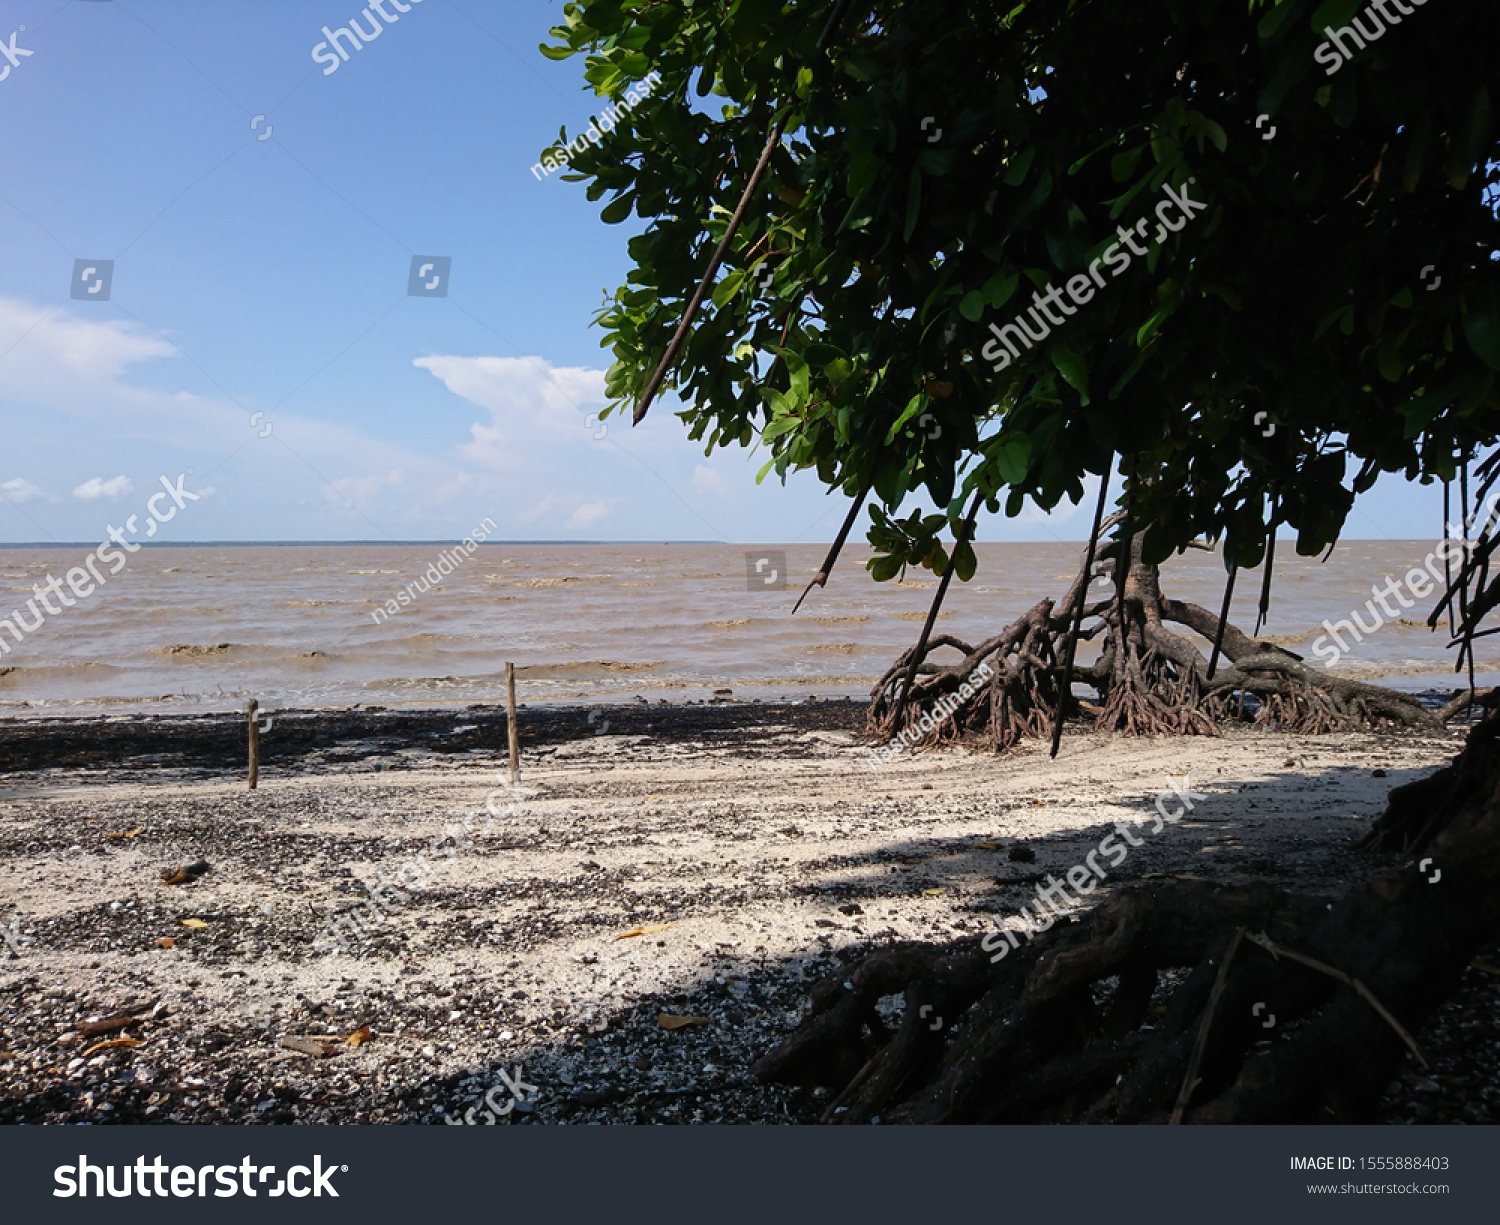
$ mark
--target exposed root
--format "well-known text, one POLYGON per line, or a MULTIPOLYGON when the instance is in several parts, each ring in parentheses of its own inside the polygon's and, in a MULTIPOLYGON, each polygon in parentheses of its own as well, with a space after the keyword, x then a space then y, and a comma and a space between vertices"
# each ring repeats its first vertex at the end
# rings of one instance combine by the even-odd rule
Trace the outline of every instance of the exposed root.
POLYGON ((1368 1122, 1420 1023, 1438 1006, 1476 950, 1500 922, 1500 728, 1493 717, 1439 784, 1450 810, 1425 851, 1442 870, 1441 890, 1409 863, 1352 888, 1336 904, 1263 885, 1231 887, 1196 881, 1174 881, 1122 891, 1076 923, 1058 923, 1026 943, 1010 943, 1001 932, 944 946, 904 945, 877 952, 814 989, 812 1010, 800 1027, 753 1067, 760 1079, 830 1087, 835 1097, 825 1121, 908 1123, 1167 1122, 1179 1106, 1185 1123, 1368 1122), (875 1004, 893 993, 905 997, 903 1019, 894 1034, 880 1020, 875 1004), (1268 1053, 1260 1046, 1267 1011, 1278 1019, 1277 1040, 1268 1053), (1169 981, 1162 972, 1179 971, 1162 1009, 1151 1007, 1169 981), (1224 958, 1242 930, 1246 938, 1228 967, 1224 958))
POLYGON ((923 652, 906 701, 901 694, 916 648, 903 652, 873 689, 867 728, 880 741, 898 737, 914 748, 964 738, 986 738, 998 752, 1027 737, 1050 738, 1056 718, 1093 714, 1097 730, 1134 735, 1217 735, 1220 723, 1248 716, 1292 732, 1315 734, 1388 723, 1437 728, 1468 704, 1456 701, 1440 712, 1429 711, 1410 695, 1330 675, 1305 665, 1299 656, 1227 625, 1223 627, 1222 663, 1210 681, 1205 656, 1190 639, 1168 627, 1180 624, 1211 642, 1220 631, 1219 617, 1196 605, 1162 597, 1156 567, 1140 562, 1141 539, 1136 538, 1121 598, 1100 601, 1087 609, 1082 641, 1102 637, 1103 649, 1096 662, 1062 675, 1069 618, 1081 585, 1106 577, 1119 562, 1120 544, 1111 540, 1099 549, 1095 574, 1079 576, 1061 601, 1044 600, 994 637, 974 647, 950 634, 934 635, 923 652), (963 686, 988 669, 988 685, 953 705, 963 686), (1093 688, 1098 698, 1085 705, 1072 692, 1077 683, 1093 688), (933 659, 943 649, 957 650, 961 657, 945 667, 933 659))

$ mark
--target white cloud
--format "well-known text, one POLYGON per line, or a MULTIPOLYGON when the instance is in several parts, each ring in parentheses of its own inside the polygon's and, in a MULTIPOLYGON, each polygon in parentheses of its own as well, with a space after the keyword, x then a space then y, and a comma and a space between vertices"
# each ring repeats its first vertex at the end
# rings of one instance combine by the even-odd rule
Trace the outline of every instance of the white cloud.
POLYGON ((698 465, 694 468, 692 481, 694 492, 722 496, 730 492, 729 483, 717 469, 703 465, 698 465))
POLYGON ((576 509, 565 525, 569 529, 583 529, 591 526, 609 513, 611 507, 606 499, 582 505, 576 509))
MULTIPOLYGON (((264 473, 287 471, 286 459, 300 460, 305 476, 280 478, 279 495, 285 505, 299 505, 311 482, 325 480, 397 533, 401 522, 422 517, 429 508, 426 495, 441 490, 445 499, 455 493, 453 462, 419 454, 348 426, 278 409, 274 414, 275 438, 260 441, 244 407, 225 398, 211 398, 166 386, 145 386, 147 380, 184 377, 176 347, 136 323, 79 318, 70 312, 0 295, 0 401, 48 410, 69 421, 65 429, 83 428, 120 444, 138 440, 170 451, 194 450, 224 457, 242 452, 239 464, 261 465, 264 473), (380 505, 365 505, 376 490, 380 505)), ((93 494, 94 481, 80 487, 79 498, 89 500, 111 496, 101 478, 93 494)), ((303 528, 302 522, 276 522, 280 530, 303 528)), ((326 505, 346 510, 343 499, 334 495, 326 505)))
POLYGON ((538 443, 571 442, 598 446, 592 436, 599 424, 586 425, 587 417, 604 405, 604 371, 579 367, 555 367, 541 357, 510 358, 487 356, 434 355, 413 360, 414 365, 437 376, 451 392, 490 412, 491 420, 470 426, 472 440, 460 452, 472 462, 497 471, 518 471, 530 468, 538 443))
POLYGON ((539 503, 530 510, 520 513, 516 516, 520 522, 527 523, 533 522, 551 512, 558 503, 557 497, 549 494, 539 503))
POLYGON ((125 476, 121 475, 107 480, 95 476, 72 490, 75 497, 90 501, 106 498, 111 501, 116 501, 133 490, 133 483, 125 476))
POLYGON ((24 478, 15 478, 0 485, 0 495, 14 504, 23 504, 43 496, 40 488, 24 478))

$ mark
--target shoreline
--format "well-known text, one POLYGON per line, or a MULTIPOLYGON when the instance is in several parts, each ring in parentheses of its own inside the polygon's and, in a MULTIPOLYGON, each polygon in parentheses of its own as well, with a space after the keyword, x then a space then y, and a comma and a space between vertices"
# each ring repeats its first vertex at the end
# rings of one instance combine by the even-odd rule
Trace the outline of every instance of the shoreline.
MULTIPOLYGON (((1394 861, 1349 850, 1396 786, 1448 761, 1461 732, 1355 732, 1308 738, 1237 726, 1218 738, 1124 740, 1069 730, 1058 760, 1029 741, 1001 756, 962 747, 905 754, 875 775, 866 769, 862 703, 624 707, 602 735, 582 709, 523 714, 522 804, 486 830, 484 801, 504 763, 503 710, 448 713, 351 712, 289 721, 280 760, 270 754, 282 723, 265 736, 260 789, 244 789, 242 717, 217 719, 237 756, 193 748, 211 718, 86 725, 49 743, 81 764, 8 771, 0 798, 0 926, 14 931, 22 956, 0 949, 0 1122, 407 1123, 482 1122, 502 1070, 537 1089, 501 1123, 815 1122, 828 1103, 818 1090, 755 1083, 748 1066, 794 1028, 814 986, 871 950, 908 941, 973 942, 1014 923, 1043 881, 1082 861, 1111 827, 1145 813, 1168 776, 1190 775, 1195 811, 1140 846, 1086 903, 1172 875, 1263 881, 1327 897, 1394 861), (451 828, 455 850, 374 929, 363 953, 313 951, 328 919, 366 898, 375 879, 451 828), (123 1031, 141 1045, 94 1050, 102 1020, 140 1006, 123 1031), (161 883, 163 869, 203 861, 209 869, 174 887, 161 883)), ((1470 969, 1457 997, 1417 1035, 1435 1064, 1431 1073, 1406 1064, 1381 1110, 1382 1122, 1500 1122, 1500 981, 1470 969)), ((18 747, 15 724, 0 729, 4 751, 37 761, 45 744, 18 747)))

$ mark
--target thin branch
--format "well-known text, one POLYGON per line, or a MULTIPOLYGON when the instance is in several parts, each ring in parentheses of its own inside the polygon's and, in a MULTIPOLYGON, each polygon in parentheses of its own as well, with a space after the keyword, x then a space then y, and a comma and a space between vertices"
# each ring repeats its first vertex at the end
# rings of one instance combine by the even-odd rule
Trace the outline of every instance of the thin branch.
MULTIPOLYGON (((794 109, 790 103, 777 121, 711 260, 634 412, 632 425, 638 425, 649 409, 742 222, 750 200, 761 182, 773 152, 780 143, 794 109)), ((837 0, 815 48, 820 55, 826 48, 847 4, 847 0, 837 0)))
POLYGON ((897 697, 890 725, 893 731, 899 729, 900 721, 939 611, 955 569, 959 552, 971 534, 976 516, 983 497, 982 490, 976 489, 969 511, 957 534, 953 550, 949 558, 918 642, 913 652, 910 664, 897 697))
POLYGON ((1232 562, 1229 571, 1217 629, 1207 671, 1207 680, 1213 680, 1221 652, 1237 574, 1238 566, 1232 562))
POLYGON ((870 490, 870 486, 866 486, 854 501, 838 534, 821 566, 792 609, 793 616, 814 585, 821 588, 825 586, 848 535, 870 490))
POLYGON ((1072 673, 1087 593, 1092 577, 1092 569, 1113 467, 1114 454, 1112 452, 1101 478, 1101 486, 1083 571, 1081 576, 1070 630, 1065 646, 1065 656, 1059 682, 1058 704, 1054 724, 1050 756, 1055 759, 1060 747, 1063 719, 1067 701, 1071 695, 1072 673))
POLYGON ((1263 933, 1251 934, 1247 937, 1275 956, 1285 956, 1336 979, 1355 990, 1392 1028, 1402 1039, 1424 1068, 1430 1067, 1428 1060, 1414 1038, 1382 1004, 1363 983, 1344 972, 1322 962, 1279 945, 1272 941, 1263 933))
POLYGON ((1198 1074, 1206 1047, 1214 1012, 1226 985, 1230 965, 1246 932, 1244 927, 1237 927, 1234 931, 1219 968, 1198 1033, 1187 1071, 1168 1125, 1180 1125, 1187 1105, 1198 1084, 1198 1074))
POLYGON ((1279 507, 1279 489, 1273 488, 1271 502, 1270 526, 1265 561, 1265 567, 1259 606, 1254 635, 1258 637, 1264 622, 1268 619, 1271 586, 1273 573, 1276 541, 1277 518, 1279 507))

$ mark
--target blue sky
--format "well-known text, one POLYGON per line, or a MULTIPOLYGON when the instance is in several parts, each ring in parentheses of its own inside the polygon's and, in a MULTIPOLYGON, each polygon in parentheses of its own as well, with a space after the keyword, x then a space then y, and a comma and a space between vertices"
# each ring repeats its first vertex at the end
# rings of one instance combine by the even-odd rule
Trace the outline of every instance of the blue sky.
MULTIPOLYGON (((755 487, 760 458, 736 449, 706 458, 663 402, 640 429, 595 421, 607 358, 591 315, 627 272, 626 242, 640 221, 607 227, 579 183, 535 179, 528 169, 564 125, 575 135, 595 110, 577 60, 551 63, 535 49, 560 18, 561 0, 417 0, 393 23, 329 75, 311 56, 325 26, 370 25, 352 0, 257 0, 253 5, 185 0, 20 0, 0 7, 0 40, 29 51, 0 83, 0 122, 6 135, 0 205, 0 542, 91 541, 145 506, 163 473, 201 495, 161 530, 163 540, 454 539, 488 516, 506 539, 821 541, 832 538, 846 507, 808 475, 755 487), (447 298, 407 295, 414 256, 452 258, 447 298), (108 301, 70 299, 75 261, 114 261, 108 301)), ((1440 531, 1440 493, 1386 480, 1355 507, 1349 537, 1430 538, 1440 531)), ((1079 540, 1088 509, 981 523, 980 540, 1079 540)))

